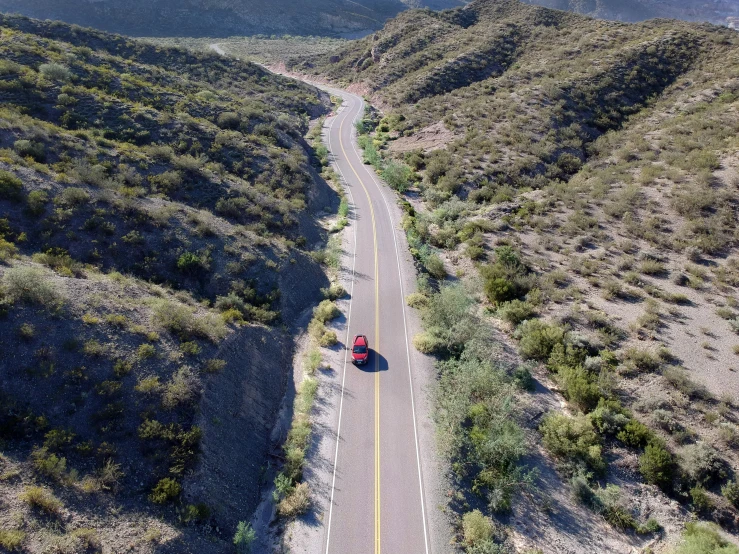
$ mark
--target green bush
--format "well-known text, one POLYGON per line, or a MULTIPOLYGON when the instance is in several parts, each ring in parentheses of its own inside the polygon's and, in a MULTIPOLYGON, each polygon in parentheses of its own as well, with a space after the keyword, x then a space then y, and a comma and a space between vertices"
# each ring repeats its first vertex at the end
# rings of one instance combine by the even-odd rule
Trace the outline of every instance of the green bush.
POLYGON ((512 300, 513 301, 503 303, 498 310, 498 316, 505 321, 513 325, 517 325, 535 315, 535 310, 533 306, 527 302, 516 299, 512 300))
POLYGON ((446 277, 447 273, 444 267, 444 264, 441 258, 436 254, 429 254, 424 260, 424 266, 425 268, 431 276, 437 279, 443 279, 446 277))
POLYGON ((620 432, 630 421, 619 401, 600 398, 596 407, 588 416, 599 433, 606 436, 613 436, 620 432))
POLYGON ((177 498, 178 498, 182 490, 181 485, 175 480, 171 478, 162 478, 156 485, 149 496, 149 498, 153 503, 160 504, 164 504, 177 498))
POLYGON ((469 546, 474 546, 489 541, 493 538, 495 528, 492 519, 478 510, 474 510, 464 514, 462 518, 462 527, 465 544, 469 546))
POLYGON ((494 304, 508 301, 515 298, 515 289, 512 282, 502 277, 496 277, 485 281, 484 286, 484 291, 489 301, 494 304))
POLYGON ((699 522, 689 522, 686 525, 679 544, 669 554, 739 554, 739 548, 725 540, 715 525, 699 522))
POLYGON ((52 62, 39 65, 39 73, 50 80, 66 82, 72 80, 72 73, 68 67, 57 63, 52 62))
POLYGON ((423 332, 416 334, 413 338, 413 346, 420 352, 427 354, 431 354, 437 351, 442 345, 434 336, 427 332, 423 332))
POLYGON ((7 295, 14 301, 23 301, 30 304, 40 305, 53 310, 58 309, 63 303, 63 298, 54 283, 47 274, 38 268, 30 267, 15 267, 7 270, 4 275, 2 281, 6 288, 7 295))
POLYGON ((696 485, 689 490, 689 492, 694 511, 703 513, 710 511, 713 507, 713 503, 705 488, 699 485, 696 485))
POLYGON ((553 413, 547 416, 541 424, 540 429, 544 446, 556 457, 562 461, 570 472, 575 472, 579 470, 590 471, 600 474, 605 470, 605 462, 602 457, 600 439, 587 416, 581 414, 572 417, 562 414, 553 413))
POLYGON ((334 302, 330 300, 323 300, 314 310, 314 318, 324 324, 333 319, 337 318, 341 313, 340 311, 334 302))
POLYGON ((516 332, 516 336, 520 339, 519 345, 519 349, 524 358, 546 361, 550 356, 555 346, 563 343, 565 336, 565 329, 559 325, 546 323, 540 320, 533 319, 525 321, 519 326, 516 332))
POLYGON ((190 252, 185 252, 179 256, 176 264, 178 269, 179 270, 184 273, 193 273, 203 269, 203 264, 201 258, 197 254, 190 252))
POLYGON ((0 547, 1 547, 9 551, 13 551, 19 549, 23 542, 26 535, 23 531, 10 529, 0 529, 0 547))
POLYGON ((43 213, 49 200, 49 196, 47 192, 42 190, 36 190, 29 193, 27 199, 27 206, 28 210, 32 215, 39 216, 43 213))
POLYGON ((639 459, 639 469, 641 474, 647 483, 656 485, 665 491, 669 490, 675 475, 676 467, 674 456, 662 445, 655 441, 648 443, 644 452, 639 459))
POLYGON ((307 483, 303 482, 298 484, 278 503, 277 510, 281 516, 289 518, 295 517, 306 512, 310 506, 310 491, 307 483))
POLYGON ((30 506, 41 510, 51 515, 57 515, 61 513, 62 505, 61 501, 57 498, 49 491, 38 486, 26 486, 23 491, 19 496, 20 500, 26 503, 30 506))
POLYGON ((628 446, 635 448, 642 448, 646 447, 648 443, 654 439, 654 433, 646 426, 635 419, 631 418, 622 430, 617 435, 617 439, 619 440, 628 446))
POLYGON ((726 462, 722 459, 714 448, 704 443, 698 443, 685 446, 681 451, 681 464, 682 468, 690 479, 694 482, 700 485, 709 485, 724 479, 728 473, 726 462))
POLYGON ((582 411, 587 413, 594 409, 601 398, 600 390, 597 384, 592 379, 589 373, 583 367, 579 366, 561 366, 558 368, 557 377, 564 391, 567 400, 582 411))
POLYGON ((241 120, 238 114, 234 112, 223 112, 217 116, 217 124, 220 128, 225 129, 238 129, 241 123, 241 120))
POLYGON ((0 199, 15 200, 20 199, 23 186, 22 181, 12 173, 0 169, 0 199))
POLYGON ((38 162, 43 162, 45 159, 45 149, 43 143, 23 139, 15 141, 13 148, 21 157, 30 157, 38 162))
POLYGON ((233 540, 237 553, 238 554, 251 554, 252 546, 256 538, 256 532, 252 529, 251 524, 242 521, 238 523, 233 540))
POLYGON ((721 487, 721 492, 724 497, 735 507, 739 509, 739 482, 734 480, 728 482, 721 487))
POLYGON ((382 172, 382 177, 389 186, 402 193, 406 191, 411 185, 412 176, 413 174, 411 168, 404 164, 393 161, 390 161, 385 167, 382 172))

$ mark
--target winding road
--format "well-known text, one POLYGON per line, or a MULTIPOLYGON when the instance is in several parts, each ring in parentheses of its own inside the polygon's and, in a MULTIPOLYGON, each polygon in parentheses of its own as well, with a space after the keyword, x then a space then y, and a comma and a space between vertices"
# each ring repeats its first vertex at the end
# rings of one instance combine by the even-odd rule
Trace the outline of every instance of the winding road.
POLYGON ((381 553, 421 554, 431 552, 416 409, 408 319, 406 310, 397 222, 393 221, 390 202, 372 169, 364 164, 356 145, 355 122, 363 117, 364 103, 360 97, 340 90, 325 89, 343 100, 342 108, 326 124, 326 142, 336 168, 342 177, 353 209, 355 245, 345 345, 349 345, 355 333, 368 335, 371 351, 368 365, 355 367, 347 350, 342 370, 334 456, 327 518, 324 522, 323 553, 381 553))

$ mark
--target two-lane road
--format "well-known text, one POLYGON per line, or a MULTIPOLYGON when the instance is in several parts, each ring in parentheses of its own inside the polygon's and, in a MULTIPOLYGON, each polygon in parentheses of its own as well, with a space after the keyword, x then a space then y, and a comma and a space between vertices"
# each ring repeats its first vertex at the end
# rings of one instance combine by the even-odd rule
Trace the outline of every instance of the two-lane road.
POLYGON ((343 107, 327 123, 327 145, 346 186, 354 210, 356 243, 347 336, 347 346, 355 334, 367 334, 371 350, 368 364, 359 368, 351 364, 349 352, 343 368, 336 443, 328 513, 324 525, 323 551, 327 554, 361 554, 365 553, 422 554, 430 551, 411 365, 411 356, 401 268, 401 255, 388 201, 372 169, 364 165, 355 144, 355 122, 363 116, 364 104, 361 98, 343 91, 329 89, 331 93, 344 99, 343 107))

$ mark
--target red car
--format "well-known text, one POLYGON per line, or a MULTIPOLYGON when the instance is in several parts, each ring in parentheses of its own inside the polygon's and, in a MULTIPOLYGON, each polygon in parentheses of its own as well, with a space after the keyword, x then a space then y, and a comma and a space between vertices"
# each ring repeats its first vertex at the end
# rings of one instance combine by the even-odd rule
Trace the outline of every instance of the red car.
POLYGON ((369 346, 367 338, 365 335, 356 335, 353 340, 352 355, 353 362, 358 365, 362 365, 367 363, 369 356, 369 346))

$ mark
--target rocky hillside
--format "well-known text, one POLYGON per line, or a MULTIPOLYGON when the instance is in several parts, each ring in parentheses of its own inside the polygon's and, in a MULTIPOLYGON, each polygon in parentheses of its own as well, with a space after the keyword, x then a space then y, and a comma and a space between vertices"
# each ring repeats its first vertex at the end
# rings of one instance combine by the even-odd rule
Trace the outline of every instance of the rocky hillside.
MULTIPOLYGON (((735 534, 739 520, 739 419, 738 414, 739 288, 739 34, 727 28, 663 20, 633 24, 605 21, 508 0, 476 0, 464 8, 440 13, 409 11, 388 22, 383 30, 329 54, 290 62, 292 70, 320 75, 368 96, 376 107, 357 125, 365 157, 403 195, 404 224, 413 253, 425 271, 427 298, 410 299, 429 313, 438 308, 433 291, 450 275, 467 282, 480 301, 479 315, 494 326, 504 354, 500 364, 517 384, 533 373, 532 393, 518 396, 526 414, 519 421, 531 436, 531 463, 541 477, 535 484, 511 485, 505 477, 512 469, 497 466, 504 439, 479 424, 497 413, 497 392, 473 399, 480 404, 455 406, 456 434, 450 460, 459 489, 468 493, 459 511, 478 505, 486 518, 510 511, 508 534, 490 524, 486 540, 551 552, 623 552, 636 547, 669 552, 690 519, 708 520, 735 534), (578 529, 563 515, 584 509, 609 525, 619 540, 577 515, 578 529), (519 485, 532 496, 511 493, 519 485), (536 462, 540 454, 552 465, 536 462)), ((417 348, 449 358, 448 331, 433 326, 415 341, 417 348)), ((466 358, 439 364, 440 383, 460 378, 454 371, 466 358)), ((675 552, 715 552, 697 549, 691 526, 675 552)), ((470 511, 459 535, 474 552, 469 524, 484 517, 470 511)), ((446 425, 451 415, 442 397, 437 418, 446 425)))
POLYGON ((721 25, 728 25, 729 18, 739 16, 739 4, 731 0, 715 0, 711 2, 703 2, 692 0, 544 0, 527 0, 527 3, 568 11, 600 18, 633 22, 656 18, 671 18, 689 21, 708 22, 721 25))
POLYGON ((312 168, 314 155, 303 140, 310 119, 327 111, 327 100, 317 90, 270 74, 254 65, 221 57, 136 43, 121 37, 17 17, 0 17, 0 428, 0 549, 36 552, 137 551, 224 552, 238 520, 248 520, 257 501, 274 418, 291 376, 292 331, 300 314, 318 300, 328 280, 309 252, 325 241, 315 214, 338 204, 337 196, 312 168))
POLYGON ((297 2, 293 0, 253 0, 249 2, 239 2, 232 0, 212 0, 208 2, 189 0, 175 2, 171 0, 134 0, 123 2, 116 0, 0 0, 0 11, 44 19, 53 19, 132 36, 190 36, 226 37, 233 35, 276 34, 313 35, 335 35, 347 33, 364 33, 381 27, 384 21, 410 6, 439 9, 462 5, 460 0, 363 0, 359 2, 351 0, 311 0, 297 2))

